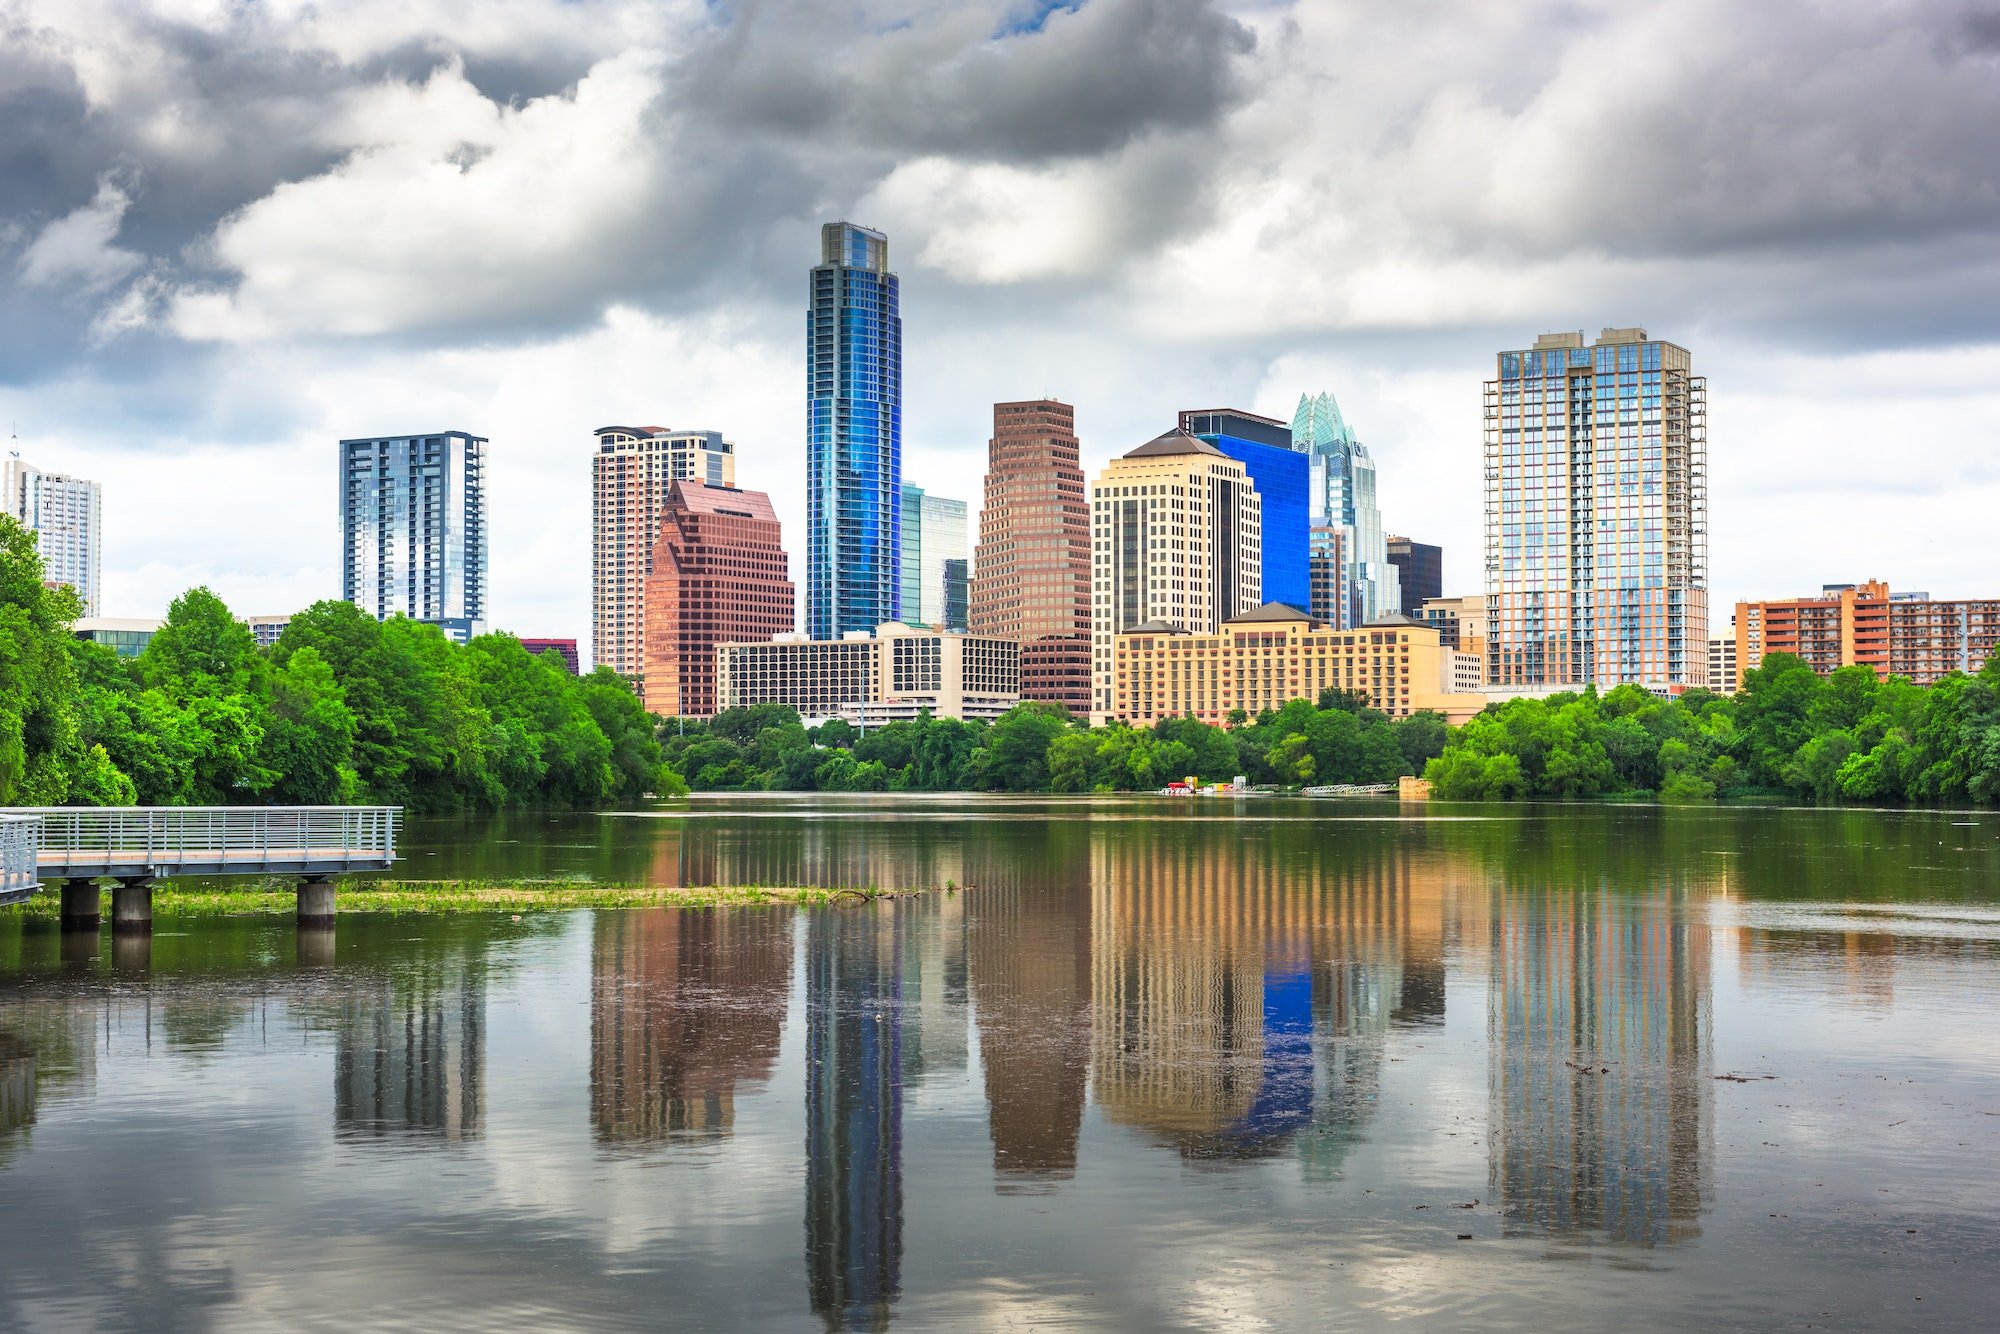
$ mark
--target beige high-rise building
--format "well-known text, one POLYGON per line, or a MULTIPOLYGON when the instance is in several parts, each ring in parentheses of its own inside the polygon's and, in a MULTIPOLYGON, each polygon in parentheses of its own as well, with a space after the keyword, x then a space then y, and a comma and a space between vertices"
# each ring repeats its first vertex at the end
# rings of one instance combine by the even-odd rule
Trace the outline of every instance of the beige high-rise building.
POLYGON ((1178 627, 1195 634, 1212 634, 1224 622, 1261 605, 1261 503, 1244 465, 1198 437, 1175 429, 1108 463, 1092 489, 1093 601, 1093 715, 1102 718, 1113 711, 1114 647, 1117 635, 1152 622, 1178 627))
POLYGON ((713 486, 735 486, 735 448, 717 432, 647 427, 608 426, 597 429, 593 461, 593 659, 637 683, 643 684, 645 584, 662 511, 674 480, 698 481, 713 486))
POLYGON ((1707 679, 1706 386, 1685 348, 1649 337, 1643 328, 1606 329, 1588 346, 1581 332, 1542 334, 1532 348, 1499 353, 1496 378, 1485 386, 1486 591, 1489 600, 1488 681, 1499 687, 1642 684, 1672 692, 1707 679))

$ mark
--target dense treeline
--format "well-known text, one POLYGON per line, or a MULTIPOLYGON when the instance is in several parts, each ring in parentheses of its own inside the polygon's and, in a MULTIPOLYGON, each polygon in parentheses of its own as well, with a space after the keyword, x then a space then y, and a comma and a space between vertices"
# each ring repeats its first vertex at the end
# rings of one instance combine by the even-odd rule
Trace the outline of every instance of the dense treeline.
POLYGON ((2000 801, 2000 659, 1990 660, 1976 676, 1952 674, 1928 689, 1854 665, 1821 678, 1796 656, 1773 653, 1744 676, 1743 689, 1732 698, 1698 690, 1668 701, 1634 686, 1494 705, 1454 732, 1448 748, 1425 768, 1435 796, 1447 798, 1583 798, 1621 794, 1657 794, 1662 801, 1705 801, 1728 795, 1775 794, 1821 802, 1991 804, 2000 801))
POLYGON ((1177 778, 1283 785, 1386 782, 1422 773, 1445 799, 1652 797, 1675 803, 1763 793, 1829 803, 2000 803, 2000 659, 1926 689, 1855 666, 1821 678, 1796 656, 1768 656, 1732 698, 1696 690, 1669 701, 1633 686, 1498 703, 1456 730, 1434 713, 1394 721, 1337 690, 1219 728, 1191 718, 1089 728, 1055 705, 1022 704, 991 724, 922 717, 861 732, 839 720, 808 731, 792 709, 766 705, 660 728, 624 680, 603 667, 580 679, 500 633, 455 646, 434 627, 398 617, 381 623, 344 601, 323 601, 297 615, 268 653, 206 588, 183 594, 143 654, 128 660, 69 633, 80 609, 73 590, 47 587, 32 534, 0 515, 0 805, 387 802, 422 810, 601 805, 652 792, 699 790, 1107 792, 1156 789, 1177 778))
POLYGON ((839 721, 808 731, 793 711, 776 705, 730 711, 665 739, 666 758, 697 790, 980 790, 1060 793, 1150 790, 1187 775, 1218 782, 1240 773, 1255 784, 1377 783, 1423 773, 1440 799, 1639 797, 1684 803, 1758 794, 1832 803, 2000 803, 2000 660, 1975 676, 1953 675, 1928 690, 1854 666, 1821 678, 1796 656, 1772 655, 1746 676, 1743 692, 1731 698, 1699 690, 1668 700, 1634 686, 1499 703, 1455 730, 1433 713, 1394 721, 1335 691, 1220 728, 1184 717, 1141 729, 1118 724, 1089 729, 1054 706, 1024 704, 990 725, 930 719, 893 723, 864 734, 839 721))
POLYGON ((457 646, 433 626, 400 618, 381 623, 344 601, 323 601, 298 614, 268 653, 213 593, 198 587, 174 601, 164 625, 136 659, 76 639, 68 629, 80 610, 73 590, 45 587, 33 536, 11 520, 0 519, 0 804, 188 804, 384 802, 431 810, 530 804, 597 805, 679 786, 662 761, 654 723, 625 681, 605 669, 578 680, 552 655, 532 656, 511 636, 494 634, 457 646))
POLYGON ((1097 792, 1151 790, 1190 776, 1211 783, 1241 775, 1256 784, 1378 783, 1418 772, 1444 749, 1449 728, 1435 713, 1394 721, 1338 692, 1328 691, 1317 704, 1300 700, 1253 720, 1238 716, 1227 729, 1189 718, 1167 719, 1150 728, 1083 726, 1057 705, 1024 703, 990 724, 928 718, 890 723, 863 733, 839 720, 808 731, 791 708, 772 705, 726 711, 705 724, 688 723, 665 736, 665 757, 693 788, 704 790, 1097 792))

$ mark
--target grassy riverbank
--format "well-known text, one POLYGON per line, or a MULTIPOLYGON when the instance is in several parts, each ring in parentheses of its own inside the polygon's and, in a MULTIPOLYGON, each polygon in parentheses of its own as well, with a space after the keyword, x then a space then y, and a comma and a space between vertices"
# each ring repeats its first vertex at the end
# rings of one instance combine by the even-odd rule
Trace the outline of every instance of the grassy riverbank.
MULTIPOLYGON (((380 881, 341 883, 336 894, 336 913, 386 915, 563 911, 598 908, 689 907, 856 903, 929 892, 923 889, 883 890, 873 886, 844 888, 757 885, 686 887, 536 880, 380 881)), ((295 890, 289 882, 251 882, 241 889, 184 888, 163 881, 153 889, 154 918, 190 918, 293 913, 296 909, 295 890)), ((56 920, 60 895, 47 890, 23 904, 0 909, 0 920, 56 920)), ((947 883, 943 890, 956 893, 958 886, 947 883)))

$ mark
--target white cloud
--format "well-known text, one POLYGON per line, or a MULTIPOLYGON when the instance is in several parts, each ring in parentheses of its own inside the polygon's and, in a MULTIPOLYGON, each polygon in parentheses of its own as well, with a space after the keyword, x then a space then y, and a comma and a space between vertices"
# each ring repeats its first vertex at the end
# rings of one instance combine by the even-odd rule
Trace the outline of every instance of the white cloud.
POLYGON ((368 335, 475 322, 538 304, 551 280, 609 293, 618 282, 624 238, 660 230, 662 221, 650 208, 664 163, 645 149, 647 113, 657 90, 658 54, 636 50, 600 63, 567 95, 536 98, 520 108, 498 106, 471 88, 459 66, 440 67, 420 89, 391 83, 349 93, 325 133, 360 145, 334 169, 302 181, 286 183, 221 223, 208 247, 213 262, 240 276, 232 288, 187 289, 174 298, 169 316, 176 333, 195 340, 248 341, 302 334, 368 335))
POLYGON ((139 253, 114 245, 133 200, 127 188, 108 173, 100 177, 91 202, 45 225, 22 253, 17 267, 21 283, 30 287, 71 288, 90 295, 103 290, 139 269, 145 261, 139 253))

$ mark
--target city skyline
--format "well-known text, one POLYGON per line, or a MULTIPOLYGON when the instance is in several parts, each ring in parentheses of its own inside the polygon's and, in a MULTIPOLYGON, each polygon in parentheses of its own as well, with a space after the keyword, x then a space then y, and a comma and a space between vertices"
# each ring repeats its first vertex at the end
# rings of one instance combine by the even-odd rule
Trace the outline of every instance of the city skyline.
MULTIPOLYGON (((825 218, 848 216, 895 236, 912 320, 905 470, 952 495, 973 496, 990 404, 1048 392, 1076 405, 1087 474, 1195 401, 1285 418, 1300 392, 1335 391, 1380 465, 1386 524, 1467 557, 1480 542, 1477 384, 1494 348, 1551 329, 1638 324, 1699 351, 1717 397, 1717 441, 1754 442, 1715 462, 1710 631, 1736 600, 1787 595, 1859 568, 1949 598, 1990 594, 1982 518, 2000 494, 1983 442, 2000 426, 2000 333, 1982 243, 2000 223, 1965 186, 1992 174, 1978 126, 2000 105, 1992 39, 1966 15, 1893 6, 1849 13, 1777 3, 1699 32, 1644 11, 1579 14, 1538 5, 1480 14, 1457 36, 1394 14, 1356 26, 1332 9, 1092 2, 1012 29, 978 6, 942 7, 861 35, 812 10, 750 33, 677 27, 640 0, 612 0, 589 32, 530 0, 484 26, 417 4, 378 36, 298 21, 84 12, 36 0, 18 46, 35 110, 13 126, 23 165, 0 225, 0 295, 10 313, 0 405, 38 465, 108 481, 103 615, 150 616, 189 584, 209 582, 235 607, 296 609, 333 588, 334 515, 274 480, 314 468, 327 439, 456 421, 491 437, 494 624, 584 636, 588 508, 562 444, 603 419, 710 425, 762 458, 796 458, 797 261, 825 218), (862 82, 826 74, 816 127, 778 113, 775 75, 814 47, 848 50, 881 86, 906 86, 922 115, 891 115, 862 82), (245 72, 302 57, 318 72, 279 101, 245 72), (635 206, 586 210, 578 176, 616 171, 635 206), (1605 52, 1642 51, 1660 79, 1614 83, 1605 52), (1090 85, 1183 89, 1176 99, 1099 100, 1090 85), (1066 99, 1106 114, 1063 129, 1037 112, 1066 99), (1870 442, 1894 438, 1910 464, 1883 483, 1870 442), (729 100, 700 96, 709 63, 742 72, 729 100), (956 60, 993 66, 970 83, 928 80, 956 60), (1833 101, 1810 71, 1862 71, 1833 101), (147 131, 172 106, 185 137, 169 145, 147 131), (1881 521, 1859 530, 1826 521, 1865 504, 1881 521), (1642 172, 1619 149, 1634 135, 1655 146, 1642 172), (188 169, 208 151, 233 163, 220 178, 188 169), (648 211, 670 180, 686 208, 648 211), (1661 90, 1709 87, 1701 109, 1661 90), (1752 81, 1749 51, 1780 62, 1752 81), (1325 76, 1349 95, 1309 92, 1325 76)), ((760 476, 789 532, 804 532, 803 467, 760 476)))

